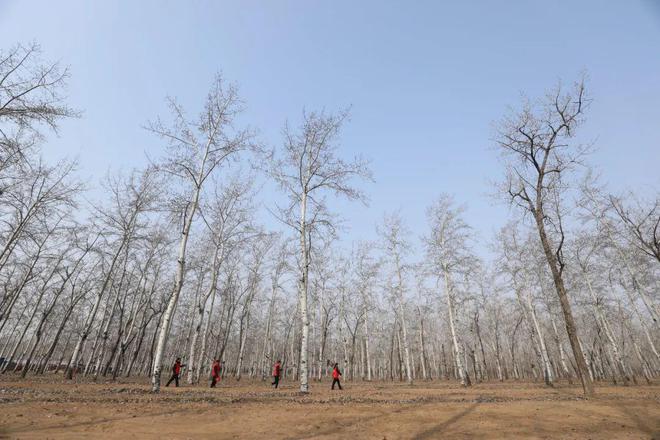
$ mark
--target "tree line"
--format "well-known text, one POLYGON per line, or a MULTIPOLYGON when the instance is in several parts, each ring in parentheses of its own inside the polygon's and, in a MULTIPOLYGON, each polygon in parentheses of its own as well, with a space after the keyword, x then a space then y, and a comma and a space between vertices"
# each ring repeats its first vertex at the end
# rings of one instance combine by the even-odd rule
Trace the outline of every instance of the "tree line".
POLYGON ((40 150, 64 119, 81 116, 65 102, 69 69, 45 60, 38 44, 0 51, 0 372, 27 375, 57 374, 111 378, 150 376, 153 390, 159 392, 163 365, 180 356, 188 366, 184 376, 189 384, 205 382, 213 358, 225 361, 224 376, 266 379, 275 360, 281 359, 284 376, 299 382, 301 392, 309 392, 309 383, 327 378, 334 361, 342 365, 347 380, 456 380, 465 386, 488 380, 578 381, 588 396, 597 380, 623 384, 651 382, 659 373, 660 197, 610 192, 588 165, 591 145, 581 144, 576 136, 591 102, 583 78, 570 87, 559 85, 539 99, 525 101, 497 122, 494 146, 500 153, 501 182, 495 187, 498 197, 511 207, 511 220, 485 241, 465 222, 465 206, 446 193, 428 203, 426 232, 414 236, 400 211, 386 214, 376 228, 378 239, 341 245, 338 213, 331 210, 334 198, 366 202, 361 185, 373 179, 367 160, 341 157, 340 140, 349 112, 304 112, 298 125, 285 124, 278 147, 265 147, 252 128, 238 126, 245 105, 235 85, 217 76, 197 112, 189 113, 174 99, 168 101, 170 113, 144 127, 162 141, 163 149, 144 166, 107 175, 101 182, 103 200, 89 203, 74 160, 46 163, 40 150), (271 219, 263 219, 256 176, 275 182, 282 194, 280 203, 263 202, 271 219), (264 226, 273 218, 283 227, 275 231, 264 226), (493 259, 480 256, 476 249, 488 247, 493 259))

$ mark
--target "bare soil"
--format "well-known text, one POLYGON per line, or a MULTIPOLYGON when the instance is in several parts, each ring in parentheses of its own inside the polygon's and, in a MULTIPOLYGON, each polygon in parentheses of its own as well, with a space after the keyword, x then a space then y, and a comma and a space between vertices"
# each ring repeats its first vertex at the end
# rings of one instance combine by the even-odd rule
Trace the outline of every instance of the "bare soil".
POLYGON ((295 384, 284 380, 279 390, 270 389, 269 382, 226 379, 215 389, 187 386, 164 388, 159 395, 151 394, 146 380, 110 383, 68 382, 53 376, 24 381, 14 376, 0 376, 0 438, 45 439, 115 438, 120 439, 406 439, 660 439, 660 385, 621 387, 602 384, 597 388, 597 396, 588 400, 582 399, 580 387, 564 384, 549 389, 538 383, 522 382, 484 383, 465 389, 452 382, 419 382, 411 387, 397 382, 345 383, 343 392, 329 390, 330 381, 311 384, 311 394, 300 395, 295 384))

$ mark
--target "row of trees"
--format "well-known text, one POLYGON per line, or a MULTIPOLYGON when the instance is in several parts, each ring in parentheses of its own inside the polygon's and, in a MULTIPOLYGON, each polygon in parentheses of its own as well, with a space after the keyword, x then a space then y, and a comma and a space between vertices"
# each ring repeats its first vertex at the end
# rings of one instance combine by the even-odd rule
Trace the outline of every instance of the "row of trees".
POLYGON ((497 190, 514 208, 513 220, 485 244, 464 221, 464 207, 442 194, 427 210, 428 227, 419 240, 407 228, 401 213, 387 214, 377 227, 378 240, 355 243, 348 250, 340 245, 337 215, 329 208, 336 197, 365 201, 358 182, 372 179, 367 164, 360 157, 346 161, 339 156, 340 132, 349 114, 304 113, 300 127, 284 126, 282 147, 270 150, 261 146, 250 128, 238 128, 237 119, 244 106, 235 87, 217 76, 197 117, 190 117, 176 101, 170 100, 171 118, 152 122, 146 128, 164 141, 165 148, 144 167, 108 176, 103 182, 103 200, 89 204, 75 173, 75 162, 43 163, 39 149, 48 131, 56 131, 61 119, 78 116, 63 100, 68 70, 42 60, 38 46, 18 46, 0 55, 0 371, 17 371, 23 376, 53 371, 94 377, 151 376, 153 391, 159 391, 162 367, 179 355, 189 367, 184 377, 192 384, 206 380, 212 357, 225 360, 225 376, 265 378, 274 360, 282 359, 285 375, 300 381, 301 392, 309 391, 309 381, 324 379, 332 362, 340 362, 348 379, 409 381, 454 378, 466 386, 476 381, 519 379, 580 381, 586 394, 593 393, 592 381, 649 382, 660 372, 660 355, 657 348, 660 245, 660 202, 612 195, 584 168, 585 149, 574 137, 589 103, 582 81, 566 92, 560 87, 540 101, 528 102, 498 124, 497 140, 505 176, 497 190), (283 230, 267 230, 254 181, 265 176, 277 184, 285 196, 281 204, 264 203, 283 230), (488 245, 494 258, 486 262, 474 249, 488 245))

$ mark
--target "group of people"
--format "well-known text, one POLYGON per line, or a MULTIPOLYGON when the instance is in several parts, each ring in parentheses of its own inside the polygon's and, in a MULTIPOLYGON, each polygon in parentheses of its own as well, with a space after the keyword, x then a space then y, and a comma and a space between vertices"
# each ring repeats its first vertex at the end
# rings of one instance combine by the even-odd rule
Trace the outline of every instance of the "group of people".
MULTIPOLYGON (((218 359, 214 359, 211 368, 211 378, 210 387, 214 388, 220 380, 222 371, 224 365, 224 361, 222 362, 218 359)), ((179 378, 182 368, 187 365, 181 363, 181 358, 176 358, 176 359, 172 367, 172 375, 165 386, 168 387, 173 382, 175 382, 175 386, 179 387, 179 378)), ((273 381, 271 384, 274 388, 278 388, 282 370, 281 361, 277 360, 273 366, 272 373, 273 381)), ((340 379, 342 375, 338 367, 338 363, 334 363, 332 374, 333 379, 331 389, 334 390, 336 384, 339 390, 342 390, 340 379)))
MULTIPOLYGON (((277 360, 273 367, 272 373, 273 381, 271 384, 274 388, 278 388, 280 378, 281 374, 281 361, 277 360)), ((342 391, 342 387, 340 381, 341 373, 338 366, 338 363, 334 363, 333 368, 332 374, 333 380, 331 387, 332 390, 334 390, 336 385, 338 385, 338 389, 342 391)))
MULTIPOLYGON (((273 381, 271 384, 274 388, 278 388, 280 378, 281 374, 281 361, 277 360, 273 367, 272 373, 273 381)), ((331 389, 334 390, 336 384, 339 390, 343 390, 340 381, 341 375, 342 375, 337 363, 334 363, 333 368, 332 375, 333 379, 331 389)))

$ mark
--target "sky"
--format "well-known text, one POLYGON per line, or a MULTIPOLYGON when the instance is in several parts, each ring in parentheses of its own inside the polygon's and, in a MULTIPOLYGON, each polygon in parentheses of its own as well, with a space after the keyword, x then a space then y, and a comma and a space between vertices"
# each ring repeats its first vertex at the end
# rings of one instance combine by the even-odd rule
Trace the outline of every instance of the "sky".
MULTIPOLYGON (((386 212, 400 210, 415 240, 426 231, 425 209, 440 193, 449 193, 467 206, 466 220, 485 241, 512 216, 507 207, 492 196, 494 183, 503 173, 494 144, 494 124, 520 103, 522 94, 536 99, 561 81, 569 85, 586 71, 592 102, 579 136, 597 149, 589 159, 614 191, 631 190, 645 195, 659 191, 660 181, 660 0, 514 1, 259 1, 60 1, 0 0, 0 49, 34 41, 41 44, 45 59, 58 60, 72 69, 68 92, 70 105, 82 111, 82 118, 64 122, 59 136, 50 136, 43 149, 46 158, 77 157, 81 176, 94 185, 107 171, 145 164, 145 152, 154 155, 162 150, 162 142, 142 127, 159 115, 166 115, 165 96, 174 96, 193 114, 199 110, 216 71, 237 84, 247 107, 240 120, 258 129, 260 142, 273 147, 282 144, 281 128, 287 120, 296 126, 304 109, 334 112, 351 106, 351 119, 341 134, 341 153, 345 158, 361 154, 370 160, 375 182, 360 184, 370 198, 369 205, 333 201, 331 206, 345 218, 344 240, 375 239, 375 226, 386 212)), ((270 187, 262 192, 262 203, 270 205, 277 196, 270 187)), ((276 220, 263 218, 267 226, 276 220)))

